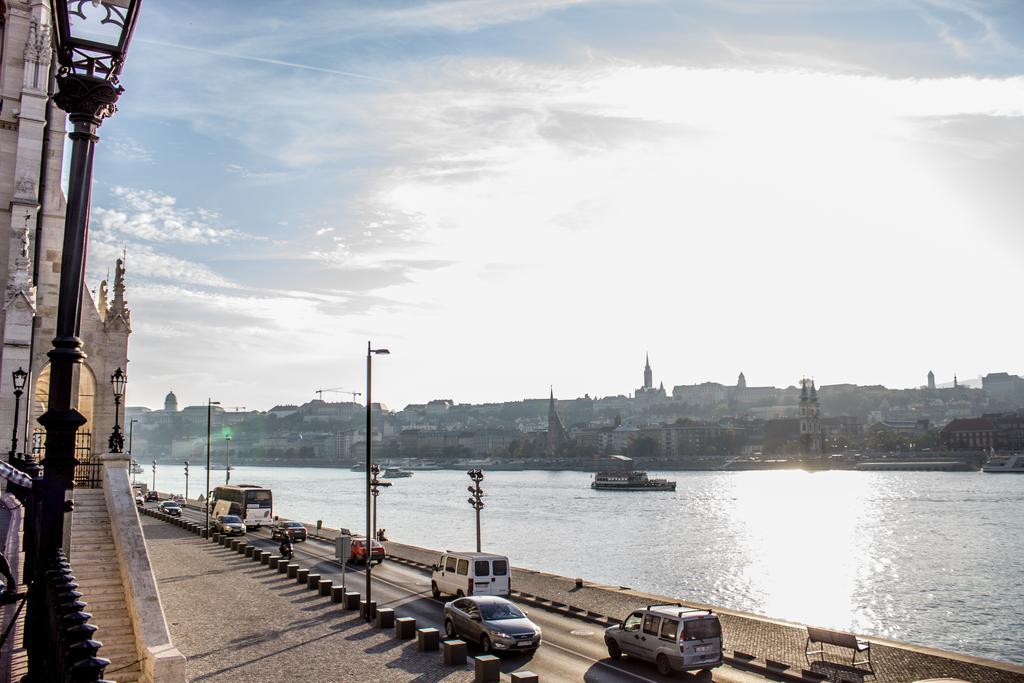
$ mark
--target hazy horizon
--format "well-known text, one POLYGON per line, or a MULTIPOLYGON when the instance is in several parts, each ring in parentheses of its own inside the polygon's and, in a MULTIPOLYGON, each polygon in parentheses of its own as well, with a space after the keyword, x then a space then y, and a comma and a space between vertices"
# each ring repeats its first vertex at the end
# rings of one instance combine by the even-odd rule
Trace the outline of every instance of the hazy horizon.
POLYGON ((939 384, 996 371, 1019 373, 1024 322, 1014 311, 1024 253, 1024 193, 1024 6, 1003 1, 919 0, 904 3, 698 2, 587 0, 247 3, 248 11, 187 0, 144 7, 124 73, 119 112, 99 129, 89 260, 91 289, 127 248, 127 299, 133 312, 127 404, 159 407, 171 388, 185 405, 214 400, 258 409, 310 400, 319 387, 364 390, 366 339, 393 352, 374 363, 374 398, 394 408, 439 397, 475 404, 533 397, 628 394, 641 384, 644 353, 650 353, 656 384, 734 383, 742 370, 750 386, 789 386, 805 375, 820 382, 920 387, 931 369, 939 384))

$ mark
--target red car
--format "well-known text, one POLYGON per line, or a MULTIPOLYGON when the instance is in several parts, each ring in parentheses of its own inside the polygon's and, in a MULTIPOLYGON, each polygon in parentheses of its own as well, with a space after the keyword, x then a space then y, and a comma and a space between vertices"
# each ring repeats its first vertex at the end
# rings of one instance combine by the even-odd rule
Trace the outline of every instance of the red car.
MULTIPOLYGON (((366 562, 366 543, 365 538, 352 539, 349 561, 354 564, 361 564, 366 562)), ((380 564, 385 558, 386 554, 383 545, 375 540, 373 540, 371 546, 371 563, 380 564)))

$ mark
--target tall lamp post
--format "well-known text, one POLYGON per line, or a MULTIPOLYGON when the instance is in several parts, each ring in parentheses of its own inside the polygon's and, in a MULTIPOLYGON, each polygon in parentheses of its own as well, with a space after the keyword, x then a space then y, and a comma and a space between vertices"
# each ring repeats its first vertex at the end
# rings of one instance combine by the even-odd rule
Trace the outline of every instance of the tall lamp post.
POLYGON ((134 418, 129 421, 129 430, 128 449, 129 459, 131 460, 132 453, 133 435, 133 428, 135 423, 139 422, 139 419, 134 418))
POLYGON ((111 116, 122 90, 119 77, 140 9, 142 0, 50 0, 56 26, 55 49, 58 65, 55 104, 70 115, 72 141, 55 331, 50 357, 50 378, 46 411, 37 419, 46 431, 46 450, 38 530, 37 556, 29 601, 27 633, 29 673, 33 680, 58 680, 64 676, 56 670, 58 658, 53 655, 44 595, 45 575, 63 544, 65 526, 71 507, 67 492, 73 487, 76 432, 88 420, 74 408, 73 383, 74 368, 84 360, 79 330, 85 265, 94 154, 97 132, 104 118, 111 116))
POLYGON ((225 443, 226 443, 225 460, 225 472, 226 470, 225 486, 230 483, 231 470, 230 461, 230 445, 232 438, 232 434, 230 428, 226 427, 224 431, 225 443))
POLYGON ((366 494, 366 566, 365 570, 366 588, 366 600, 367 608, 365 616, 367 620, 372 619, 369 608, 372 589, 371 578, 371 566, 372 540, 374 536, 371 517, 371 478, 372 456, 372 359, 374 355, 387 355, 391 352, 385 348, 374 349, 368 340, 367 346, 366 387, 366 494))
POLYGON ((18 441, 17 436, 18 432, 20 401, 28 375, 29 374, 20 367, 12 372, 13 388, 14 394, 16 399, 12 429, 11 448, 9 452, 9 463, 21 470, 17 461, 18 441))
MULTIPOLYGON (((379 480, 380 468, 375 462, 371 467, 372 474, 371 483, 372 507, 372 526, 376 538, 378 521, 377 516, 379 489, 382 487, 390 487, 393 482, 379 480)), ((372 551, 372 542, 370 546, 372 551)))
POLYGON ((482 499, 483 495, 483 491, 480 485, 484 476, 482 470, 477 469, 466 472, 475 484, 466 488, 472 496, 466 500, 474 509, 476 513, 476 551, 481 553, 481 521, 480 512, 484 506, 482 499))
POLYGON ((152 491, 156 493, 156 468, 157 464, 155 460, 152 463, 152 472, 153 480, 152 491))
POLYGON ((211 457, 211 440, 212 418, 212 409, 213 405, 220 405, 219 401, 208 400, 207 442, 206 455, 206 479, 204 505, 205 513, 206 538, 210 537, 210 522, 209 518, 210 506, 210 479, 211 457))
POLYGON ((189 483, 189 461, 185 459, 184 464, 185 488, 185 498, 186 504, 189 499, 188 497, 189 483))
POLYGON ((109 452, 114 453, 119 453, 123 451, 124 445, 124 439, 119 422, 120 412, 120 404, 124 393, 126 382, 126 375, 120 367, 111 375, 110 383, 112 387, 115 405, 114 425, 108 441, 109 452))

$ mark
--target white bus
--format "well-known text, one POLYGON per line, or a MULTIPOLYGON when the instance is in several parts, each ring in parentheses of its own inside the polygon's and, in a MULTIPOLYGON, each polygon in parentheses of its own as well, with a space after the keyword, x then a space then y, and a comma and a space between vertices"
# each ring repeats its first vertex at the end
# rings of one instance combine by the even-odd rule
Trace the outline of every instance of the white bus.
POLYGON ((248 484, 217 486, 211 496, 211 512, 214 516, 231 514, 239 516, 247 528, 258 528, 264 524, 271 525, 273 518, 273 504, 272 493, 269 488, 248 484))

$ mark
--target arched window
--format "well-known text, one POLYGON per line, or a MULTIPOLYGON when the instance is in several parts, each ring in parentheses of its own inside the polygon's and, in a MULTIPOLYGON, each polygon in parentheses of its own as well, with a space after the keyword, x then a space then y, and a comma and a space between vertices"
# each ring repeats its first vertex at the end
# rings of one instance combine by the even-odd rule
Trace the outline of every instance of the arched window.
MULTIPOLYGON (((86 424, 79 431, 93 431, 93 425, 96 385, 95 375, 87 364, 83 363, 78 365, 78 393, 75 407, 87 420, 86 424)), ((47 411, 50 379, 50 366, 48 363, 39 374, 35 384, 34 393, 34 414, 38 416, 47 411)))

